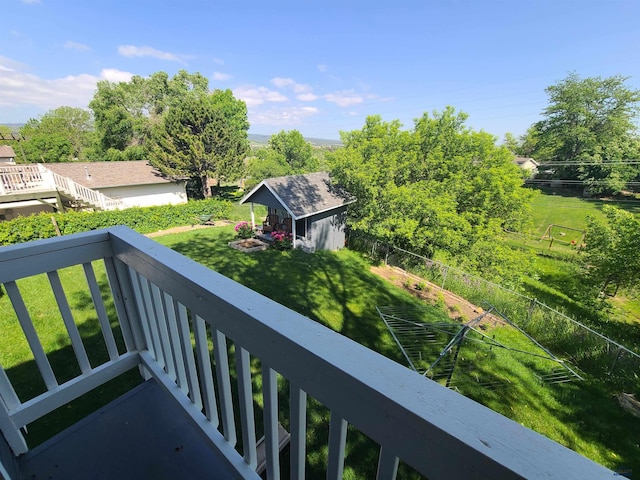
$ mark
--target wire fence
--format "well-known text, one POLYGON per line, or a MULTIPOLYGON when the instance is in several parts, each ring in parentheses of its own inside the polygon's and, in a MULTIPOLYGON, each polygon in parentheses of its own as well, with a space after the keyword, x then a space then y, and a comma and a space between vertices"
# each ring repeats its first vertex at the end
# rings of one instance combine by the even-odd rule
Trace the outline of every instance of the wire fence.
POLYGON ((588 374, 614 383, 617 388, 631 388, 640 389, 640 355, 612 339, 598 332, 592 328, 537 300, 456 268, 386 243, 360 232, 350 232, 348 241, 349 249, 363 252, 388 265, 398 267, 422 278, 436 285, 441 289, 453 292, 475 305, 490 304, 503 316, 525 331, 557 356, 567 360, 588 374))

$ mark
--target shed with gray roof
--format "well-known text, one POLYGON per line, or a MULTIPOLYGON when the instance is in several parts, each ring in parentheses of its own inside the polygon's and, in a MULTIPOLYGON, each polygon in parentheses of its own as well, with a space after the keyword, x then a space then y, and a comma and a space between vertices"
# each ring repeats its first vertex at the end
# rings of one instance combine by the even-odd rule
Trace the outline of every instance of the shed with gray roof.
POLYGON ((328 250, 337 250, 345 245, 345 230, 347 206, 356 201, 354 197, 331 181, 328 172, 318 172, 309 174, 288 176, 265 179, 241 199, 240 203, 251 203, 252 225, 256 225, 252 204, 266 205, 270 215, 277 214, 281 222, 288 218, 292 219, 291 224, 295 247, 300 246, 306 250, 312 251, 317 249, 328 250))

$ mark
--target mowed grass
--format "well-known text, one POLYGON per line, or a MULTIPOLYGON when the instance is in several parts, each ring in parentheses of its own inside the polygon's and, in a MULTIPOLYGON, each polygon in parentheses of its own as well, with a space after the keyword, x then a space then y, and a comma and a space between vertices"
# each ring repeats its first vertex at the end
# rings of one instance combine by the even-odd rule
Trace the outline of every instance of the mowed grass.
MULTIPOLYGON (((375 313, 375 305, 415 305, 415 300, 369 273, 368 264, 359 254, 346 250, 338 252, 317 252, 311 255, 298 251, 280 252, 271 250, 246 254, 229 249, 225 244, 233 239, 233 229, 228 227, 159 237, 158 241, 321 323, 390 358, 404 364, 399 350, 375 313)), ((498 412, 610 468, 628 467, 640 472, 640 450, 636 432, 640 431, 640 420, 619 408, 615 398, 600 382, 585 375, 585 381, 553 385, 543 384, 536 375, 549 369, 549 361, 496 348, 476 351, 471 348, 462 353, 462 368, 472 368, 471 377, 476 374, 501 380, 504 386, 496 389, 467 388, 468 395, 498 412)), ((499 327, 485 332, 504 344, 531 351, 531 343, 513 328, 499 327)), ((327 426, 326 410, 312 409, 309 422, 317 427, 316 435, 327 426)), ((356 439, 347 451, 368 451, 363 447, 368 443, 355 432, 349 435, 356 439)), ((435 309, 432 317, 424 320, 435 322, 445 317, 435 309)), ((352 474, 361 478, 374 474, 374 470, 359 471, 352 474)), ((322 459, 324 454, 316 452, 322 459)))
MULTIPOLYGON (((587 229, 587 218, 592 217, 601 221, 607 220, 602 211, 603 205, 612 205, 640 216, 640 201, 613 201, 578 198, 552 189, 544 189, 534 200, 532 207, 531 230, 526 234, 505 234, 505 241, 511 246, 529 253, 532 260, 532 270, 525 281, 524 287, 527 294, 554 308, 558 308, 577 319, 589 322, 593 326, 601 327, 619 341, 628 335, 628 330, 623 329, 618 336, 616 325, 605 324, 611 321, 633 325, 640 329, 640 305, 638 299, 625 292, 620 292, 618 297, 610 300, 611 308, 604 312, 595 310, 591 307, 584 304, 584 288, 581 277, 582 259, 576 246, 571 246, 571 239, 578 244, 582 241, 582 233, 571 229, 583 230, 587 229), (550 224, 559 225, 551 230, 554 241, 548 239, 540 240, 550 224)), ((640 330, 635 335, 634 343, 640 343, 640 330)))

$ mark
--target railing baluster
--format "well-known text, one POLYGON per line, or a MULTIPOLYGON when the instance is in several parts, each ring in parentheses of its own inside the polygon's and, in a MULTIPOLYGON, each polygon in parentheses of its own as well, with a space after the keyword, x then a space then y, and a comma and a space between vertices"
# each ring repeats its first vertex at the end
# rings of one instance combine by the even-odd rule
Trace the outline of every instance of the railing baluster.
POLYGON ((6 405, 7 409, 12 410, 16 408, 20 405, 20 401, 4 369, 0 366, 0 400, 6 405))
POLYGON ((264 426, 266 465, 267 479, 270 480, 280 479, 279 450, 278 406, 277 393, 277 379, 276 372, 263 363, 262 368, 263 390, 264 414, 264 426))
POLYGON ((307 393, 293 384, 290 384, 290 428, 291 432, 290 447, 290 458, 291 468, 290 477, 294 479, 305 479, 306 449, 306 407, 307 393))
POLYGON ((343 476, 345 447, 346 443, 347 423, 348 422, 334 412, 331 411, 329 437, 329 449, 327 475, 327 480, 340 480, 343 476))
POLYGON ((114 337, 106 310, 95 275, 93 268, 91 263, 84 263, 83 267, 99 322, 101 327, 102 333, 110 359, 113 360, 117 359, 119 355, 114 337))
POLYGON ((111 257, 106 257, 104 261, 108 281, 120 327, 127 351, 132 351, 137 348, 143 348, 143 343, 142 332, 139 331, 139 325, 138 316, 131 312, 130 303, 133 299, 133 293, 128 276, 126 274, 126 266, 121 262, 111 257))
POLYGON ((393 454, 390 450, 382 447, 380 449, 378 466, 376 480, 395 480, 397 472, 399 461, 398 457, 393 454))
POLYGON ((218 382, 219 394, 224 437, 231 445, 235 445, 237 441, 232 398, 226 338, 220 331, 216 330, 213 335, 214 347, 214 357, 216 365, 216 375, 218 382))
POLYGON ((57 304, 68 334, 79 366, 82 373, 86 374, 92 369, 84 346, 65 294, 57 271, 53 271, 47 273, 57 304))
POLYGON ((236 364, 238 387, 240 417, 241 421, 244 459, 246 463, 255 469, 257 464, 255 424, 254 415, 249 352, 240 346, 236 344, 235 349, 236 364))
POLYGON ((152 283, 150 283, 152 297, 155 314, 155 318, 163 354, 165 361, 165 369, 172 380, 175 381, 177 377, 176 376, 175 365, 171 349, 165 312, 166 308, 162 300, 162 294, 158 286, 152 283))
POLYGON ((199 410, 202 410, 203 406, 197 375, 196 365, 192 347, 189 323, 186 307, 182 304, 178 304, 177 317, 178 321, 178 325, 184 358, 187 370, 187 379, 191 401, 197 406, 199 410))
POLYGON ((141 288, 145 309, 147 313, 146 316, 151 339, 154 346, 155 357, 159 364, 164 369, 166 366, 162 346, 159 335, 157 319, 151 295, 151 284, 148 279, 140 276, 141 288))
POLYGON ((150 325, 149 317, 142 292, 141 277, 135 270, 129 268, 129 271, 132 287, 136 301, 138 313, 140 320, 147 350, 152 354, 154 358, 157 358, 156 351, 149 325, 150 325))
POLYGON ((172 352, 172 358, 174 359, 176 370, 176 382, 183 392, 187 395, 189 390, 182 351, 182 345, 178 331, 176 313, 177 303, 166 291, 164 294, 164 302, 166 309, 166 319, 167 319, 172 352))
POLYGON ((219 423, 218 418, 213 377, 210 354, 206 332, 206 325, 203 319, 199 316, 195 316, 194 321, 194 334, 196 346, 198 364, 200 368, 200 384, 202 387, 203 401, 206 415, 210 422, 217 428, 219 423))
POLYGON ((23 454, 28 451, 28 447, 22 434, 11 419, 7 408, 3 402, 0 402, 0 430, 11 448, 15 456, 23 454))
POLYGON ((38 337, 17 285, 14 281, 9 281, 4 284, 23 331, 25 335, 41 375, 48 390, 52 390, 58 386, 56 378, 38 337))

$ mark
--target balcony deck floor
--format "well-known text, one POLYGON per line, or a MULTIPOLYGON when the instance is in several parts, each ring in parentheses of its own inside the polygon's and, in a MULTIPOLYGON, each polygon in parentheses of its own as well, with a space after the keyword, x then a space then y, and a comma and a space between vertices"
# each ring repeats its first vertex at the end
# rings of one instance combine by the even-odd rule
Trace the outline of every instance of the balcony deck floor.
POLYGON ((187 417, 181 407, 152 380, 146 382, 19 458, 20 478, 25 480, 52 479, 121 479, 190 479, 233 478, 224 465, 224 461, 187 417))

